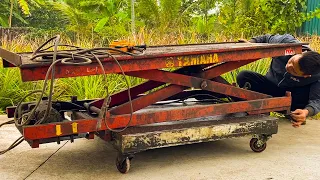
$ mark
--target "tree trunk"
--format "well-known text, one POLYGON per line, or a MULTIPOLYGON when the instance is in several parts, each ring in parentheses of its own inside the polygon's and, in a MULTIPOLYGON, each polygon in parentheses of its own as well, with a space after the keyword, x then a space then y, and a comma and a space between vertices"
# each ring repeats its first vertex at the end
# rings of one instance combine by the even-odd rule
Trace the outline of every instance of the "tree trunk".
POLYGON ((14 0, 10 0, 11 7, 10 8, 9 22, 8 24, 10 28, 12 26, 12 22, 13 10, 14 0))
POLYGON ((135 17, 134 6, 135 0, 131 0, 131 31, 134 38, 134 42, 136 43, 136 39, 135 28, 135 17))

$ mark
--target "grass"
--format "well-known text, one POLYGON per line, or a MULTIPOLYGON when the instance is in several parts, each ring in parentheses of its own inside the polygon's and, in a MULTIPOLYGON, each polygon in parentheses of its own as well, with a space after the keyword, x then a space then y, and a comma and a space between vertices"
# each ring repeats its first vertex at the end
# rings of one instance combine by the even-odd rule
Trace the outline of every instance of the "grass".
MULTIPOLYGON (((54 99, 66 100, 70 99, 70 96, 76 96, 80 99, 89 99, 100 98, 106 95, 105 87, 105 83, 102 75, 93 76, 72 78, 67 78, 57 79, 55 82, 54 95, 54 99)), ((6 106, 15 105, 26 94, 31 91, 42 88, 43 81, 31 82, 21 82, 21 76, 17 68, 2 68, 0 65, 0 113, 3 112, 6 106)), ((142 29, 135 38, 136 44, 145 44, 152 45, 171 44, 202 43, 196 38, 196 34, 189 34, 187 37, 182 34, 160 35, 155 32, 150 31, 146 32, 142 29)), ((18 52, 34 51, 39 45, 43 43, 43 39, 29 39, 24 36, 15 39, 10 42, 2 38, 2 47, 11 51, 18 52)), ((267 72, 270 64, 270 59, 263 59, 244 66, 223 75, 223 76, 228 82, 232 83, 236 82, 236 77, 239 72, 243 70, 249 70, 264 74, 267 72)), ((109 92, 113 93, 118 92, 127 88, 125 78, 127 78, 131 87, 146 81, 143 79, 128 77, 124 77, 121 75, 111 74, 107 76, 109 92)), ((300 37, 299 39, 304 42, 309 42, 311 47, 318 52, 320 51, 320 36, 311 36, 309 37, 300 37)), ((87 48, 101 46, 100 44, 95 44, 89 40, 78 41, 74 43, 64 37, 62 43, 71 44, 82 47, 87 48)), ((34 95, 27 99, 27 101, 34 100, 38 96, 34 95)), ((215 40, 222 41, 226 41, 226 39, 216 37, 215 40)), ((123 39, 133 40, 133 37, 128 37, 123 39)), ((50 39, 47 36, 45 39, 50 39)))
MULTIPOLYGON (((53 99, 65 100, 69 100, 71 96, 76 96, 80 99, 92 99, 106 96, 105 83, 102 75, 93 76, 72 78, 55 79, 54 95, 53 99)), ((22 82, 20 72, 18 68, 3 68, 2 63, 0 58, 0 114, 4 112, 5 107, 17 104, 23 96, 34 90, 42 89, 43 85, 43 81, 31 82, 22 82)), ((2 48, 15 52, 32 52, 43 43, 43 40, 37 39, 28 39, 25 35, 12 40, 10 42, 5 39, 2 39, 2 48)), ((111 74, 107 75, 108 87, 109 92, 112 93, 118 92, 127 88, 127 85, 125 79, 122 75, 111 74)), ((87 48, 93 47, 91 42, 89 40, 85 41, 79 41, 75 43, 70 42, 67 38, 64 38, 63 44, 70 44, 87 48)), ((131 77, 125 77, 128 79, 130 87, 139 84, 145 80, 131 77)), ((36 100, 37 94, 26 99, 26 101, 36 100)), ((95 46, 100 46, 99 44, 95 44, 95 46)), ((49 37, 44 38, 49 40, 49 37)))
MULTIPOLYGON (((0 111, 3 111, 4 107, 8 106, 9 105, 13 105, 17 103, 21 98, 31 91, 40 88, 40 83, 38 82, 39 83, 32 82, 24 83, 21 81, 21 77, 19 72, 18 69, 14 68, 10 68, 6 69, 4 68, 0 68, 0 111)), ((32 100, 36 97, 32 96, 26 99, 28 101, 32 100)))
POLYGON ((248 70, 256 72, 261 74, 264 75, 266 74, 269 68, 271 61, 271 59, 269 58, 265 58, 246 65, 236 69, 230 72, 224 74, 221 76, 225 79, 230 83, 236 83, 236 78, 239 72, 243 71, 244 70, 248 70))
MULTIPOLYGON (((106 95, 105 82, 103 76, 98 75, 96 76, 89 76, 83 77, 69 78, 59 79, 56 83, 57 87, 60 88, 61 93, 59 99, 66 99, 72 96, 76 96, 80 99, 92 99, 104 97, 106 95)), ((128 77, 124 77, 121 75, 111 74, 107 76, 108 88, 109 93, 111 94, 127 89, 127 84, 125 78, 127 78, 129 83, 130 87, 134 86, 143 82, 143 80, 138 78, 128 77)))

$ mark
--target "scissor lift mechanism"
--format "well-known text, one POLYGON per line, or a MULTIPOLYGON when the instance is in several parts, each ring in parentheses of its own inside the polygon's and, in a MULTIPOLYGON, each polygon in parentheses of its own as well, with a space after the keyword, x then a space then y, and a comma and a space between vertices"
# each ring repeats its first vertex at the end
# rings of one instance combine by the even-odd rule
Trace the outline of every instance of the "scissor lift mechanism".
MULTIPOLYGON (((223 74, 260 59, 270 57, 289 55, 302 52, 302 43, 288 44, 266 44, 230 42, 226 43, 200 44, 158 46, 148 47, 143 54, 134 57, 127 55, 115 55, 126 75, 150 80, 130 89, 134 114, 130 115, 130 104, 127 90, 112 95, 110 104, 106 114, 106 123, 113 129, 120 129, 126 126, 128 122, 132 118, 129 128, 122 132, 112 132, 106 127, 105 123, 101 123, 101 127, 96 129, 104 99, 86 100, 79 101, 74 97, 71 102, 84 108, 80 110, 72 110, 72 121, 25 126, 18 128, 32 148, 37 148, 41 143, 56 142, 79 138, 93 139, 95 135, 113 144, 119 152, 116 163, 118 170, 123 173, 129 172, 130 161, 135 153, 149 149, 210 141, 227 138, 254 135, 250 143, 251 149, 256 152, 262 152, 266 147, 266 142, 272 134, 276 134, 278 129, 277 118, 268 116, 268 112, 289 112, 291 104, 291 98, 290 93, 283 97, 273 97, 229 84, 220 76, 223 74), (231 102, 224 103, 208 102, 199 100, 195 101, 175 102, 176 99, 192 97, 200 93, 210 94, 222 98, 230 98, 231 102), (162 70, 175 67, 174 71, 162 70)), ((19 67, 23 81, 35 81, 44 79, 50 63, 30 61, 31 53, 16 54, 0 48, 0 53, 3 60, 4 67, 19 67)), ((60 78, 97 75, 103 73, 97 62, 93 60, 91 64, 75 66, 58 63, 55 67, 55 77, 60 78)), ((107 74, 120 73, 120 68, 112 58, 100 58, 107 74)), ((7 112, 9 117, 12 117, 15 107, 8 107, 7 112)), ((60 111, 67 111, 73 109, 67 105, 60 111)))

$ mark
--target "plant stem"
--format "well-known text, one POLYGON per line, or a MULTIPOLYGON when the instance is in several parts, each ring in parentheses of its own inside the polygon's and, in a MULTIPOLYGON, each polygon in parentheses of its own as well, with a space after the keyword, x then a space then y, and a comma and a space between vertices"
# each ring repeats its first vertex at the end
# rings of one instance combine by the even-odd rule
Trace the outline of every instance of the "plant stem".
POLYGON ((10 10, 9 23, 9 27, 13 26, 12 25, 12 21, 13 11, 14 0, 10 0, 10 5, 11 3, 10 10))
POLYGON ((131 27, 132 35, 134 38, 134 42, 136 42, 135 27, 135 17, 134 6, 135 0, 131 0, 131 22, 132 20, 131 24, 132 22, 131 27))

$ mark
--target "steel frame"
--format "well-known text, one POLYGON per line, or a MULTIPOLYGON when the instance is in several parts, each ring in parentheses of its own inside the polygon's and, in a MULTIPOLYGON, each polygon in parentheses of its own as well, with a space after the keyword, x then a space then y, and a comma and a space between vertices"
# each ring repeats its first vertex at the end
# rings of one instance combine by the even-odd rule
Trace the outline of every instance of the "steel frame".
MULTIPOLYGON (((80 134, 87 133, 87 138, 92 139, 94 134, 98 135, 103 139, 110 142, 112 138, 105 124, 106 123, 113 129, 124 128, 131 118, 130 127, 163 122, 178 121, 196 118, 241 112, 245 112, 249 114, 261 114, 276 111, 289 111, 291 104, 291 97, 289 92, 283 97, 274 97, 244 89, 218 81, 221 75, 262 58, 277 56, 288 55, 286 52, 301 53, 301 44, 295 44, 251 45, 247 47, 238 46, 229 49, 226 42, 226 47, 215 49, 205 49, 172 53, 162 52, 154 55, 148 54, 138 57, 121 56, 117 57, 123 69, 127 75, 150 80, 130 89, 134 111, 132 116, 130 114, 130 104, 126 90, 113 95, 112 94, 110 108, 106 113, 106 118, 101 122, 101 127, 97 129, 98 118, 86 112, 73 112, 73 121, 27 126, 22 127, 21 132, 26 140, 30 143, 31 147, 37 148, 43 139, 70 137, 77 136, 80 134), (238 102, 189 106, 170 108, 163 108, 152 110, 143 110, 155 103, 183 93, 187 88, 195 88, 210 92, 229 96, 238 100, 238 102), (173 67, 182 67, 172 72, 161 70, 163 68, 170 68, 173 67), (164 85, 167 85, 148 94, 142 95, 141 94, 164 85)), ((0 48, 1 55, 7 63, 5 65, 11 64, 19 67, 21 71, 23 81, 32 81, 44 79, 45 74, 48 68, 49 64, 24 63, 23 59, 26 55, 11 54, 0 48)), ((55 74, 57 78, 95 75, 102 72, 96 62, 85 66, 74 66, 58 64, 55 70, 55 74)), ((104 58, 103 63, 107 73, 120 73, 120 70, 116 63, 110 59, 104 58)), ((99 109, 102 107, 103 99, 88 101, 89 107, 99 109)), ((8 108, 8 112, 12 112, 14 108, 8 108)), ((180 46, 168 46, 174 49, 180 46)), ((191 47, 197 47, 196 44, 191 47)))

